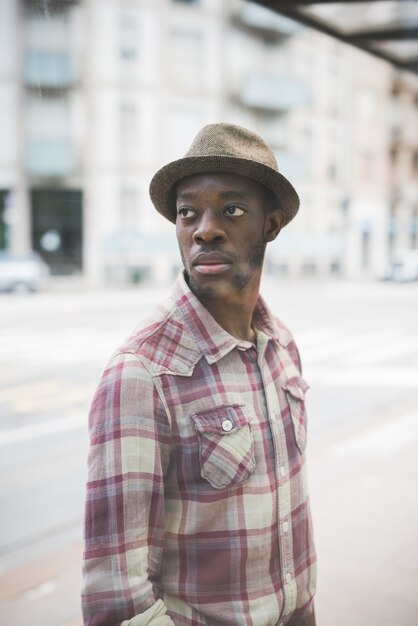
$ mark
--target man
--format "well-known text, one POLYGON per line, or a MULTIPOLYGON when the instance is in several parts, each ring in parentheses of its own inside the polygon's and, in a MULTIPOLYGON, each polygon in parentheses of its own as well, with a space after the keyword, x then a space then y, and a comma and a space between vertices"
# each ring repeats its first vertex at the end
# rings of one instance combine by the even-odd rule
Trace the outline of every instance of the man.
POLYGON ((91 626, 239 626, 314 625, 315 557, 305 475, 306 420, 304 402, 307 385, 302 377, 297 349, 288 328, 272 316, 258 292, 265 247, 296 214, 300 200, 290 183, 279 173, 273 153, 259 136, 243 128, 228 124, 211 124, 200 131, 186 156, 161 168, 151 181, 150 192, 155 208, 175 225, 184 268, 169 299, 118 349, 105 372, 90 410, 91 441, 86 513, 83 607, 85 624, 91 626))

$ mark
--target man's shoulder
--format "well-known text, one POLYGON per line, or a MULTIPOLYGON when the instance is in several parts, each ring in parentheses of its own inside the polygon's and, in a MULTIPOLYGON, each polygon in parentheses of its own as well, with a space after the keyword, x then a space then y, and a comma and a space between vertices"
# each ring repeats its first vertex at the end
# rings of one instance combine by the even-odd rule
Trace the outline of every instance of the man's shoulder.
POLYGON ((157 306, 147 317, 142 320, 131 335, 126 339, 116 352, 116 354, 129 354, 134 355, 139 359, 150 374, 158 376, 165 373, 187 375, 192 371, 194 366, 201 356, 201 351, 190 333, 174 301, 169 298, 157 306))
POLYGON ((286 349, 294 365, 301 375, 301 361, 298 348, 292 332, 289 329, 282 321, 281 319, 276 316, 272 316, 272 320, 275 326, 275 329, 278 336, 279 344, 286 349))
POLYGON ((279 343, 284 347, 287 347, 296 342, 292 333, 286 324, 278 317, 270 312, 270 321, 273 326, 274 331, 275 335, 277 335, 279 343))

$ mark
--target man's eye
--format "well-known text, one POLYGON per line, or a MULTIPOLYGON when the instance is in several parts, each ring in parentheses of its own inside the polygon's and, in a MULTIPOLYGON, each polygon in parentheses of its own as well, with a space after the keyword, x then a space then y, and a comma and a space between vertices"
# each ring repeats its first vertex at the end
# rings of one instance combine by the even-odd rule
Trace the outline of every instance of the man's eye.
POLYGON ((228 215, 235 216, 240 216, 244 214, 244 210, 237 206, 233 205, 226 207, 226 212, 228 215))
POLYGON ((189 218, 194 216, 196 212, 189 208, 180 208, 178 211, 178 215, 183 218, 189 218))

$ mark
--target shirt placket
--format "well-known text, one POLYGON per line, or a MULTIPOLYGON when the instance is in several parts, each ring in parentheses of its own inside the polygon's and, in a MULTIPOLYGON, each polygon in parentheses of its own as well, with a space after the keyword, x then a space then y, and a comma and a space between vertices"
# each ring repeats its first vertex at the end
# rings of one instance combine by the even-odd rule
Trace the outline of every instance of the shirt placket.
POLYGON ((286 436, 276 384, 272 377, 269 365, 264 356, 269 338, 261 332, 258 336, 258 361, 265 391, 268 416, 273 442, 277 496, 276 500, 277 506, 278 537, 280 552, 281 573, 283 597, 284 603, 279 626, 284 625, 296 608, 297 590, 294 572, 292 525, 291 509, 292 505, 289 463, 286 436))

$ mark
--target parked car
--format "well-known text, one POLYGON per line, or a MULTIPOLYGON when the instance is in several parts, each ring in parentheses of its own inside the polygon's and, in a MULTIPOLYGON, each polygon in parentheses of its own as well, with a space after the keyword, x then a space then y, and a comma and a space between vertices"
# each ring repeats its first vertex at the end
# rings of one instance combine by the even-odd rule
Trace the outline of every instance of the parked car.
POLYGON ((36 252, 30 252, 26 254, 17 254, 6 251, 0 251, 0 291, 21 292, 37 291, 44 287, 50 274, 49 267, 36 252))
POLYGON ((402 283, 416 281, 418 280, 418 250, 405 250, 397 254, 387 271, 383 277, 384 280, 402 283))

